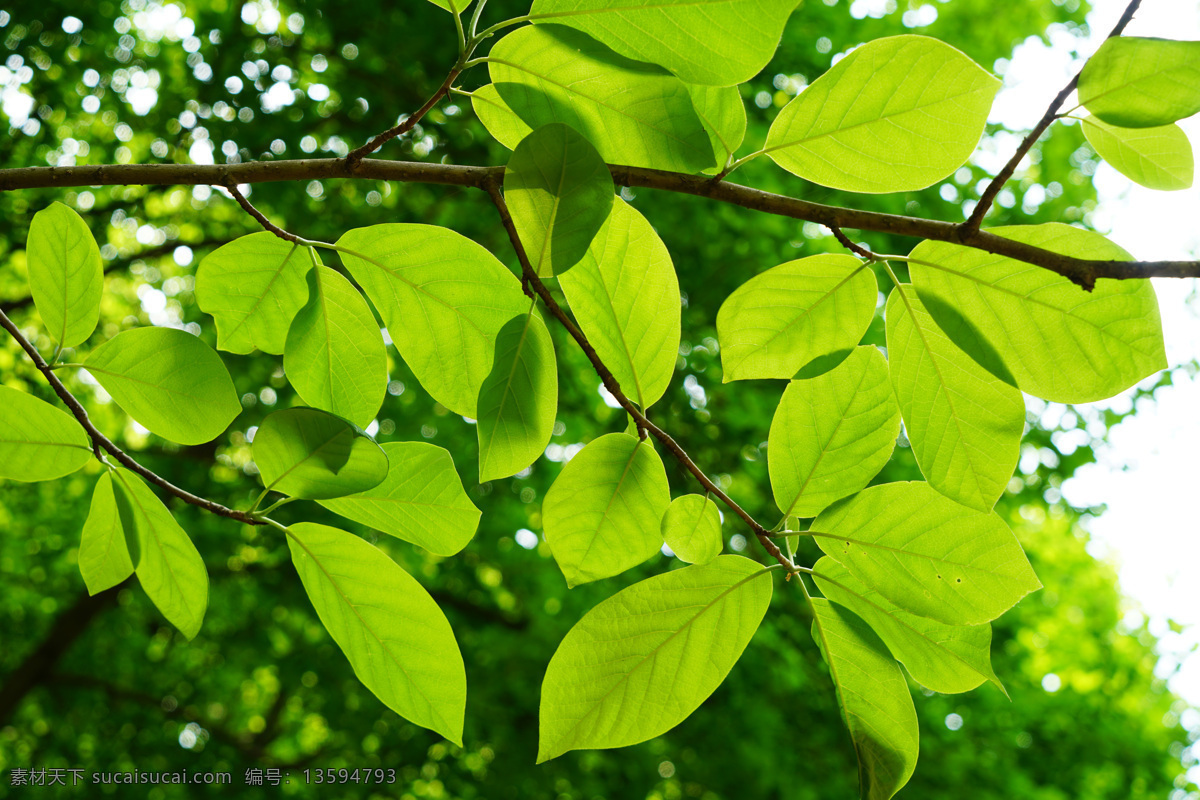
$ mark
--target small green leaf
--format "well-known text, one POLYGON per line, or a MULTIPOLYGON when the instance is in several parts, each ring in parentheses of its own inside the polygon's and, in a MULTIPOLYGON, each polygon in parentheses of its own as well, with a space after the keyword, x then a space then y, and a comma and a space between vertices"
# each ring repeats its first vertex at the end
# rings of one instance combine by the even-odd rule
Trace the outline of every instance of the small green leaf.
POLYGON ((644 409, 656 402, 666 390, 673 373, 679 349, 681 305, 678 282, 670 255, 650 223, 625 201, 617 198, 605 225, 597 235, 582 262, 560 277, 560 285, 583 331, 623 389, 644 409))
POLYGON ((472 107, 476 115, 487 130, 499 143, 512 151, 533 131, 501 98, 494 84, 485 84, 471 93, 472 107))
POLYGON ((283 364, 288 380, 305 403, 341 416, 360 426, 369 424, 381 407, 388 383, 386 349, 379 327, 362 295, 341 275, 328 267, 318 266, 308 274, 309 300, 294 319, 286 342, 283 364))
POLYGON ((935 39, 911 34, 874 40, 852 51, 787 105, 776 118, 766 140, 765 152, 785 170, 821 185, 849 191, 879 193, 923 189, 952 173, 965 162, 978 144, 1000 81, 956 49, 935 39))
POLYGON ((78 562, 80 571, 90 595, 95 595, 120 583, 135 572, 128 550, 125 532, 115 497, 111 474, 105 471, 96 483, 88 516, 83 527, 78 554, 78 562))
MULTIPOLYGON (((949 338, 991 373, 1031 394, 1054 402, 1083 403, 1111 397, 1167 365, 1157 300, 1151 283, 1145 280, 1104 280, 1089 293, 1057 274, 1022 262, 956 245, 925 241, 911 251, 910 275, 925 308, 949 338)), ((992 233, 1058 253, 1091 260, 1132 260, 1128 253, 1098 234, 1057 222, 1032 226, 1016 226, 991 229, 992 233)))
POLYGON ((1085 65, 1078 82, 1079 101, 1088 111, 1111 125, 1130 128, 1154 127, 1168 125, 1200 111, 1200 41, 1183 41, 1122 36, 1107 39, 1085 65))
POLYGON ((1156 190, 1171 191, 1190 188, 1193 182, 1194 162, 1191 144, 1181 128, 1174 124, 1145 128, 1123 128, 1112 126, 1092 115, 1083 121, 1083 133, 1098 155, 1124 175, 1140 185, 1156 190))
POLYGON ((62 203, 56 202, 35 214, 29 230, 26 253, 30 286, 35 305, 51 337, 62 347, 72 347, 86 341, 95 329, 98 322, 104 277, 99 249, 87 225, 77 212, 62 203))
POLYGON ((970 691, 986 680, 992 681, 1000 690, 1005 691, 990 664, 991 624, 968 626, 950 626, 903 611, 873 589, 853 576, 843 565, 826 555, 813 566, 813 577, 825 597, 851 610, 870 626, 918 683, 933 691, 941 693, 958 693, 970 691))
POLYGON ((365 491, 339 498, 318 500, 321 505, 342 516, 422 547, 436 555, 448 557, 460 552, 474 535, 480 518, 480 512, 467 497, 449 452, 426 442, 394 442, 381 445, 388 462, 388 475, 382 483, 365 491))
POLYGON ((433 4, 454 14, 460 14, 471 5, 471 0, 428 0, 433 4))
POLYGON ((265 353, 283 354, 291 321, 307 300, 306 275, 313 265, 304 248, 281 239, 269 232, 264 231, 241 237, 215 250, 201 261, 196 272, 195 295, 198 306, 215 319, 217 333, 217 347, 228 352, 247 354, 257 349, 265 353))
POLYGON ((929 484, 950 498, 979 511, 989 511, 1003 493, 1018 461, 1025 420, 1024 400, 1019 390, 993 377, 956 346, 934 322, 910 284, 897 285, 886 305, 886 333, 892 384, 916 460, 929 484))
POLYGON ((661 65, 689 83, 729 86, 746 82, 763 70, 778 47, 785 24, 799 0, 609 0, 534 0, 530 15, 532 22, 553 22, 583 31, 627 58, 661 65))
POLYGON ((346 496, 373 488, 385 480, 389 472, 389 461, 383 450, 361 430, 346 420, 318 409, 299 407, 271 412, 255 432, 253 443, 253 458, 266 488, 295 498, 320 500, 346 496))
POLYGON ((723 381, 763 378, 789 379, 815 358, 852 348, 858 344, 874 315, 878 290, 874 274, 863 262, 851 256, 826 254, 808 257, 782 264, 755 276, 734 291, 721 306, 716 322, 724 372, 723 381))
POLYGON ((811 518, 833 502, 861 490, 875 477, 891 457, 900 428, 900 415, 888 381, 887 362, 876 347, 858 347, 838 367, 815 378, 792 381, 783 394, 771 425, 768 442, 768 469, 775 501, 783 514, 811 518))
POLYGON ((623 747, 661 735, 683 721, 719 686, 743 652, 764 617, 772 595, 770 572, 746 558, 726 554, 705 565, 696 565, 659 575, 630 586, 591 609, 566 635, 548 665, 542 688, 538 764, 575 749, 623 747))
POLYGON ((743 142, 747 125, 747 117, 744 104, 737 87, 720 87, 689 85, 688 89, 696 112, 709 134, 717 160, 714 171, 723 166, 743 142))
POLYGON ((241 411, 241 404, 231 378, 219 355, 199 338, 185 331, 171 328, 145 327, 123 331, 94 350, 81 364, 134 420, 157 435, 180 444, 193 445, 210 441, 224 432, 241 411))
POLYGON ((579 262, 609 215, 614 191, 613 179, 606 164, 591 143, 570 127, 561 123, 550 123, 535 130, 516 147, 504 174, 504 196, 531 264, 539 276, 545 277, 563 273, 579 262))
POLYGON ((902 482, 873 486, 827 509, 813 521, 811 533, 822 550, 847 567, 852 574, 904 610, 951 625, 978 625, 997 618, 1025 595, 1041 586, 1013 533, 996 513, 975 511, 950 500, 924 482, 902 482))
POLYGON ((495 44, 488 57, 490 77, 504 103, 533 129, 552 122, 565 123, 590 141, 606 162, 692 173, 714 166, 715 155, 707 132, 695 111, 686 84, 660 68, 619 55, 583 33, 558 25, 538 25, 517 29, 495 44))
POLYGON ((336 244, 347 268, 380 313, 397 350, 431 396, 454 413, 477 419, 477 402, 481 386, 491 370, 495 351, 495 337, 511 318, 528 310, 528 300, 515 276, 482 246, 448 229, 430 225, 394 223, 350 230, 336 244))
POLYGON ((651 444, 624 433, 613 433, 601 437, 590 443, 566 465, 547 493, 543 505, 544 535, 570 587, 615 575, 650 558, 663 544, 660 522, 671 500, 664 466, 651 444))
POLYGON ((680 560, 699 565, 707 564, 720 554, 723 544, 720 513, 715 503, 706 497, 698 494, 689 494, 675 498, 668 507, 662 519, 661 528, 665 543, 680 560))
POLYGON ((288 528, 288 542, 294 566, 323 625, 351 663, 359 680, 391 710, 413 723, 432 730, 461 746, 466 697, 465 666, 452 630, 441 610, 421 585, 379 549, 356 536, 334 528, 306 522, 288 528))
POLYGON ((878 636, 855 614, 826 600, 815 597, 812 601, 814 614, 813 635, 829 668, 845 723, 851 734, 858 760, 861 797, 865 800, 890 800, 910 779, 917 761, 919 736, 917 718, 907 684, 897 663, 878 636))
POLYGON ((208 575, 202 558, 189 537, 154 493, 137 475, 122 468, 114 468, 112 486, 131 559, 141 586, 166 619, 190 640, 199 632, 206 609, 208 597, 208 575))
POLYGON ((65 412, 35 397, 10 387, 0 386, 0 408, 4 408, 0 420, 0 478, 28 482, 58 479, 77 471, 91 458, 92 452, 86 433, 76 420, 65 412))
POLYGON ((497 352, 491 373, 482 385, 478 405, 479 476, 481 482, 512 476, 532 463, 543 453, 551 438, 557 410, 558 393, 555 355, 550 335, 539 315, 531 308, 528 314, 515 317, 502 329, 496 341, 497 352))

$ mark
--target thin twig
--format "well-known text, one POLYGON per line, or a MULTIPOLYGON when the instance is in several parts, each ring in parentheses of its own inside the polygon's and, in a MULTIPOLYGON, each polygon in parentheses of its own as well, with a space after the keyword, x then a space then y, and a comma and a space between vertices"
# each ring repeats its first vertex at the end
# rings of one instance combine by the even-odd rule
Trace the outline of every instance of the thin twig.
POLYGON ((284 240, 296 245, 303 246, 312 245, 310 241, 290 233, 271 222, 267 217, 254 206, 250 202, 240 191, 234 183, 220 186, 227 191, 249 215, 253 217, 265 230, 284 240))
POLYGON ((96 456, 102 460, 101 450, 106 451, 125 467, 167 492, 188 503, 220 516, 226 517, 247 524, 258 525, 264 523, 249 515, 196 495, 176 486, 157 474, 139 464, 98 430, 90 420, 85 409, 59 379, 35 347, 30 343, 7 315, 0 311, 0 324, 19 344, 59 397, 91 438, 96 456))
POLYGON ((829 226, 835 238, 847 249, 859 256, 867 260, 872 261, 876 258, 875 254, 850 240, 840 227, 836 225, 829 226))
MULTIPOLYGON (((1001 189, 1012 176, 1019 163, 1057 117, 1059 109, 1077 85, 1082 72, 1082 68, 1056 96, 1037 125, 1024 139, 1012 157, 986 188, 967 221, 961 225, 964 233, 978 230, 984 217, 1001 189)), ((1132 0, 1107 38, 1112 38, 1120 35, 1131 20, 1142 0, 1132 0)))
POLYGON ((561 307, 533 269, 522 244, 502 194, 500 181, 494 179, 485 187, 495 206, 520 262, 524 280, 539 296, 547 309, 564 327, 581 348, 605 387, 633 419, 644 439, 645 432, 653 435, 697 480, 710 493, 719 499, 748 525, 768 553, 789 572, 795 572, 797 568, 769 538, 767 530, 711 480, 695 463, 681 446, 665 431, 650 421, 640 409, 629 399, 584 334, 561 307))
POLYGON ((462 70, 463 66, 461 60, 449 73, 441 85, 417 111, 407 117, 398 124, 374 137, 365 144, 350 152, 344 160, 349 171, 355 171, 364 158, 381 147, 389 141, 410 131, 448 92, 452 84, 462 70))

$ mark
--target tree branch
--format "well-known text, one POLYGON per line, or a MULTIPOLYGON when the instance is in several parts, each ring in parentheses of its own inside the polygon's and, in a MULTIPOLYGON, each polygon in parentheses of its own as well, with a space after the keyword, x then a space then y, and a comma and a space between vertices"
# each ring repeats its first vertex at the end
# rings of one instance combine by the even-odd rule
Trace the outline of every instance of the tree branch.
POLYGON ((377 150, 389 141, 410 131, 448 92, 453 82, 462 70, 462 57, 459 62, 449 73, 439 88, 430 96, 422 107, 395 126, 379 134, 360 147, 350 152, 345 159, 346 167, 353 172, 362 160, 371 153, 377 150))
POLYGON ((245 211, 259 223, 264 229, 278 237, 293 244, 302 246, 310 244, 307 240, 290 233, 271 222, 267 217, 254 206, 249 201, 234 183, 220 187, 227 191, 245 211))
POLYGON ((37 350, 24 336, 8 316, 0 310, 0 324, 19 344, 59 397, 91 438, 96 456, 102 460, 101 450, 106 451, 124 466, 165 491, 184 501, 217 515, 229 518, 246 524, 257 525, 266 524, 245 512, 232 509, 208 499, 198 496, 176 486, 157 474, 139 464, 97 429, 88 417, 86 410, 64 385, 37 350))
POLYGON ((647 432, 655 437, 706 490, 719 499, 748 525, 768 553, 790 573, 796 572, 796 567, 770 539, 767 530, 733 500, 700 469, 681 446, 665 431, 649 420, 641 410, 630 400, 580 328, 569 317, 534 271, 523 246, 503 196, 500 179, 492 179, 484 187, 491 198, 521 264, 524 282, 540 297, 548 310, 564 327, 581 348, 605 387, 633 419, 640 432, 647 432))
MULTIPOLYGON (((701 176, 616 165, 609 165, 616 185, 655 189, 702 197, 765 213, 818 223, 826 226, 878 232, 963 245, 1045 268, 1089 290, 1100 279, 1140 279, 1154 277, 1200 277, 1200 261, 1113 261, 1078 259, 1005 238, 984 230, 968 229, 962 224, 824 205, 701 176)), ((364 159, 352 173, 343 159, 302 159, 222 165, 116 165, 61 167, 30 167, 0 170, 0 191, 34 188, 105 185, 235 185, 248 183, 353 178, 474 187, 483 190, 502 176, 505 168, 364 159)))
MULTIPOLYGON (((1014 154, 1002 169, 986 188, 967 221, 963 223, 962 227, 965 232, 978 230, 984 217, 1001 189, 1013 175, 1017 166, 1034 144, 1057 118, 1059 109, 1076 87, 1082 72, 1082 68, 1056 96, 1039 122, 1021 143, 1014 154)), ((1142 0, 1132 0, 1106 39, 1121 35, 1125 28, 1129 23, 1142 0)))

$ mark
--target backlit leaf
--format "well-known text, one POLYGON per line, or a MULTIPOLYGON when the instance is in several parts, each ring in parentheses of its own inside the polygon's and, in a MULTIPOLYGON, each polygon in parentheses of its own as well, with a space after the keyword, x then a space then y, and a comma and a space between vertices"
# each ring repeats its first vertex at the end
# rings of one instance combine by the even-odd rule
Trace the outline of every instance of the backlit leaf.
POLYGON ((714 170, 722 167, 743 142, 747 125, 747 117, 744 104, 737 87, 721 87, 689 85, 688 89, 692 99, 694 108, 709 134, 717 160, 714 170))
POLYGON ((489 133, 502 145, 510 150, 514 150, 522 140, 532 132, 532 128, 513 112, 503 100, 493 84, 485 84, 471 93, 471 101, 474 112, 489 133))
POLYGON ((95 486, 88 516, 82 530, 78 556, 80 572, 90 595, 95 595, 120 583, 134 573, 134 567, 129 554, 124 529, 115 497, 111 474, 106 472, 100 476, 95 486))
POLYGON ((34 215, 29 230, 26 255, 31 293, 36 307, 50 336, 62 347, 72 347, 86 341, 95 329, 98 321, 104 277, 99 249, 87 225, 77 212, 62 203, 55 202, 34 215))
POLYGON ((702 495, 690 494, 674 498, 663 516, 661 526, 665 543, 677 557, 684 561, 695 564, 706 564, 718 556, 722 550, 721 520, 719 510, 713 501, 702 495))
POLYGON ((1194 162, 1192 147, 1186 135, 1180 127, 1174 124, 1144 128, 1121 128, 1110 125, 1091 115, 1083 123, 1083 133, 1098 155, 1120 172, 1138 184, 1152 189, 1170 191, 1190 188, 1193 180, 1194 162))
POLYGON ((256 431, 253 442, 253 457, 265 487, 272 491, 303 499, 329 499, 358 493, 379 485, 389 474, 389 461, 383 450, 361 430, 344 419, 314 408, 296 407, 273 412, 266 417, 256 431))
POLYGON ((60 478, 79 470, 92 456, 90 442, 84 430, 72 416, 42 400, 10 387, 0 386, 0 408, 4 409, 0 417, 0 478, 21 481, 42 481, 60 478))
POLYGON ((1177 41, 1162 39, 1121 36, 1107 39, 1085 65, 1078 83, 1079 102, 1090 112, 1111 125, 1133 128, 1164 126, 1200 112, 1200 41, 1177 41))

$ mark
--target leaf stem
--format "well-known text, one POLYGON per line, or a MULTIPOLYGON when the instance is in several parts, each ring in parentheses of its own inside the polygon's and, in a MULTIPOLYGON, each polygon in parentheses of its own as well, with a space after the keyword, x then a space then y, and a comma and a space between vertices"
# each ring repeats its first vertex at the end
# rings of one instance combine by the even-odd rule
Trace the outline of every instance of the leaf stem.
POLYGON ((486 39, 491 37, 496 33, 507 28, 527 22, 531 20, 530 15, 523 15, 496 24, 490 27, 473 37, 473 41, 476 45, 486 39))
POLYGON ((724 168, 711 179, 715 182, 723 180, 727 176, 742 165, 764 154, 767 150, 761 149, 740 158, 734 159, 731 153, 731 159, 724 168))

